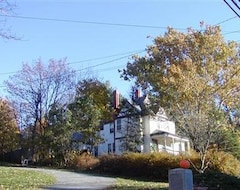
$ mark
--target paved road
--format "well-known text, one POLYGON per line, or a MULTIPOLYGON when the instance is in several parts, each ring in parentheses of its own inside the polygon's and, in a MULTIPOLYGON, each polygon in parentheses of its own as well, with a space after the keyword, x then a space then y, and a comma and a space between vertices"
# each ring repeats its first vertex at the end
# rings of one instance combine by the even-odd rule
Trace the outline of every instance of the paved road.
POLYGON ((24 168, 26 169, 38 171, 46 173, 51 175, 55 177, 57 181, 56 182, 56 183, 50 186, 44 188, 42 189, 49 190, 103 190, 110 186, 114 185, 115 180, 114 178, 108 177, 96 176, 89 174, 87 174, 72 172, 61 170, 48 169, 30 168, 24 168))

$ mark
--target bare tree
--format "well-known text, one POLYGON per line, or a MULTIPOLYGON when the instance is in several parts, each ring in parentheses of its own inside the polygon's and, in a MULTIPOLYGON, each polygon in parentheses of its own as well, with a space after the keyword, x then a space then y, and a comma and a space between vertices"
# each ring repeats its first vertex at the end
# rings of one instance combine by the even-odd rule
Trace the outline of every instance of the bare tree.
POLYGON ((5 0, 0 0, 0 15, 1 19, 0 22, 2 25, 2 27, 0 29, 0 37, 3 39, 15 39, 15 40, 19 39, 19 38, 12 34, 10 30, 11 29, 6 28, 6 16, 8 16, 14 13, 13 12, 13 11, 16 6, 15 4, 9 3, 9 1, 5 0))
POLYGON ((31 66, 28 64, 24 64, 22 70, 17 73, 11 77, 5 82, 8 92, 10 96, 9 99, 13 101, 16 108, 19 108, 21 119, 21 125, 30 128, 31 143, 32 147, 31 146, 32 156, 33 156, 39 147, 37 146, 39 137, 44 135, 44 128, 48 126, 48 117, 49 111, 54 105, 59 104, 63 105, 67 103, 69 99, 73 92, 74 86, 74 72, 66 66, 66 59, 58 60, 50 60, 47 66, 44 65, 40 59, 31 66))

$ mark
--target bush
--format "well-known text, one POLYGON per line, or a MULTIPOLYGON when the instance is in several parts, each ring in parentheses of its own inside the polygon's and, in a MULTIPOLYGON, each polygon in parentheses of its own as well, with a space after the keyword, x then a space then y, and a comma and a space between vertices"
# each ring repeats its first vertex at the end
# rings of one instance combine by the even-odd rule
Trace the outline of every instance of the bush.
POLYGON ((235 157, 232 154, 224 152, 220 151, 222 152, 212 152, 211 163, 210 167, 211 171, 216 171, 218 172, 240 177, 240 161, 235 157))
POLYGON ((102 172, 120 175, 125 176, 137 177, 141 177, 151 179, 156 179, 162 181, 167 181, 168 177, 168 170, 171 169, 179 167, 179 163, 182 158, 181 156, 174 156, 169 154, 159 153, 144 154, 140 153, 127 153, 120 156, 114 155, 106 155, 99 157, 100 164, 99 165, 98 169, 102 172))
MULTIPOLYGON (((139 153, 127 153, 119 156, 115 155, 105 155, 99 157, 99 166, 96 168, 101 172, 124 176, 137 177, 142 177, 146 179, 152 179, 160 181, 168 181, 168 169, 179 168, 179 161, 186 157, 182 155, 175 156, 171 154, 161 153, 151 153, 147 154, 139 153)), ((206 161, 211 161, 211 163, 206 171, 206 172, 210 172, 221 173, 226 174, 230 176, 240 176, 240 162, 235 157, 228 153, 222 152, 213 151, 209 151, 209 154, 206 161)), ((195 166, 200 167, 200 156, 196 153, 192 153, 190 157, 188 157, 195 166)), ((194 174, 199 174, 192 167, 194 174)))
POLYGON ((237 177, 230 175, 222 173, 216 172, 205 172, 207 173, 199 174, 199 173, 194 175, 194 184, 200 186, 207 186, 208 188, 208 190, 239 190, 240 184, 240 179, 237 177))
POLYGON ((97 158, 93 157, 91 153, 85 152, 75 157, 74 162, 75 167, 80 170, 91 170, 95 168, 99 165, 99 160, 97 158))
POLYGON ((63 154, 59 154, 54 157, 43 159, 38 162, 39 165, 44 166, 48 166, 61 167, 75 169, 86 170, 91 169, 95 167, 99 164, 99 160, 97 158, 93 157, 91 153, 86 150, 82 150, 80 151, 68 151, 63 154))

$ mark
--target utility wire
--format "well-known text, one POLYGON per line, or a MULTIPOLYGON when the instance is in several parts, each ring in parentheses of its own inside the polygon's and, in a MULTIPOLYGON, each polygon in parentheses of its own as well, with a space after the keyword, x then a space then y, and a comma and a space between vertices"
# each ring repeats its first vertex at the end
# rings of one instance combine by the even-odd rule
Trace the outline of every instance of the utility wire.
MULTIPOLYGON (((233 12, 240 18, 240 15, 236 12, 238 11, 234 11, 236 10, 225 0, 224 1, 233 12)), ((232 0, 232 1, 237 8, 239 9, 239 7, 234 0, 232 0)))
MULTIPOLYGON (((135 54, 130 54, 114 59, 107 61, 94 65, 86 67, 81 69, 75 70, 75 72, 81 72, 81 71, 93 68, 100 66, 105 65, 109 63, 115 62, 129 57, 130 56, 132 56, 136 54, 137 53, 142 53, 146 51, 147 50, 143 50, 139 51, 134 53, 135 54)), ((53 77, 49 77, 47 78, 43 78, 43 80, 46 79, 50 79, 53 77)), ((0 87, 0 88, 4 88, 7 87, 3 85, 1 86, 0 87)), ((34 81, 30 81, 33 82, 38 80, 32 80, 34 81)))
POLYGON ((236 33, 240 33, 240 30, 235 30, 237 31, 233 31, 224 33, 222 34, 225 35, 236 33))
MULTIPOLYGON (((61 22, 75 23, 84 24, 104 25, 113 26, 130 27, 144 28, 161 29, 166 29, 169 27, 160 26, 144 25, 132 24, 114 23, 105 22, 87 21, 76 20, 62 19, 49 18, 37 17, 23 16, 5 15, 1 15, 0 13, 0 17, 6 17, 22 19, 37 20, 44 21, 61 22)), ((181 30, 186 30, 186 28, 176 28, 174 29, 181 30)))
MULTIPOLYGON (((48 18, 38 17, 24 16, 8 15, 4 15, 0 14, 0 17, 5 17, 21 19, 36 20, 44 21, 59 22, 77 23, 82 24, 86 24, 103 25, 112 26, 129 27, 145 28, 160 29, 168 29, 169 27, 163 26, 144 25, 132 24, 114 23, 105 22, 89 21, 74 20, 66 19, 64 19, 48 18)), ((233 19, 237 18, 237 16, 235 16, 228 19, 222 21, 214 25, 219 25, 229 21, 233 19)), ((188 29, 186 28, 179 28, 171 27, 172 28, 177 30, 181 30, 185 31, 188 29)))
MULTIPOLYGON (((240 10, 240 6, 237 4, 235 0, 232 0, 233 4, 239 9, 237 10, 240 10)), ((240 0, 238 0, 239 1, 240 3, 240 0)))
MULTIPOLYGON (((130 56, 132 56, 136 54, 131 54, 129 55, 124 56, 108 61, 102 62, 102 63, 91 66, 89 66, 75 71, 77 72, 92 68, 93 68, 103 65, 117 61, 127 58, 130 56)), ((146 51, 147 50, 144 50, 140 51, 135 53, 142 53, 146 51)))
MULTIPOLYGON (((59 19, 49 18, 35 17, 23 16, 3 15, 0 14, 0 17, 9 17, 21 19, 40 20, 46 21, 65 22, 73 23, 88 24, 106 25, 115 26, 134 27, 151 28, 166 29, 169 27, 157 26, 144 25, 130 24, 110 23, 105 22, 101 22, 83 21, 75 20, 59 19)), ((102 57, 100 57, 84 60, 72 62, 67 63, 67 65, 73 64, 86 62, 99 60, 126 54, 133 53, 140 53, 146 51, 144 50, 137 50, 139 51, 135 51, 118 54, 102 57)), ((87 69, 92 68, 109 63, 125 58, 130 56, 132 55, 129 55, 122 57, 112 60, 95 65, 91 66, 78 70, 76 71, 79 71, 87 69)), ((229 18, 220 22, 214 25, 219 25, 229 21, 238 17, 236 16, 229 18)), ((238 31, 233 31, 224 33, 223 35, 225 35, 233 33, 239 33, 240 31, 240 30, 236 30, 238 31)), ((0 75, 5 75, 14 74, 18 72, 8 72, 6 73, 0 73, 0 75)), ((175 28, 173 29, 182 30, 187 30, 184 28, 175 28)), ((0 86, 0 88, 3 87, 5 86, 0 86)))
MULTIPOLYGON (((142 49, 143 50, 138 50, 124 53, 116 54, 108 56, 100 57, 89 59, 84 60, 80 61, 71 62, 67 63, 67 65, 80 63, 85 62, 94 61, 104 59, 118 56, 123 55, 129 54, 127 55, 132 54, 130 55, 138 53, 141 52, 139 53, 146 51, 142 49)), ((1 76, 1 72, 0 74, 1 76)))
POLYGON ((220 25, 234 19, 238 17, 236 16, 229 18, 220 22, 214 25, 220 25))
MULTIPOLYGON (((71 62, 66 63, 66 65, 70 65, 75 64, 87 62, 100 60, 104 59, 118 56, 123 55, 127 55, 127 57, 128 57, 135 54, 144 52, 145 50, 143 49, 141 50, 137 50, 123 53, 115 54, 107 56, 100 57, 89 59, 77 61, 71 62)), ((0 73, 0 76, 3 75, 16 74, 17 72, 18 71, 14 71, 12 72, 0 73)))

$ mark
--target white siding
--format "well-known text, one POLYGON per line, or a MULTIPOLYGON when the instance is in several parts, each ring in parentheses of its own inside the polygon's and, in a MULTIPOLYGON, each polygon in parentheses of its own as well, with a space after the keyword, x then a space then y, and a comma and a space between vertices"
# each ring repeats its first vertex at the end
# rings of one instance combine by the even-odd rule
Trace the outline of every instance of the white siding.
MULTIPOLYGON (((176 136, 175 123, 166 119, 166 116, 162 117, 161 118, 159 114, 158 117, 143 116, 143 118, 139 118, 139 122, 143 124, 143 131, 140 133, 143 135, 144 143, 141 147, 142 152, 149 152, 154 150, 157 151, 166 151, 170 153, 177 154, 182 151, 187 151, 186 148, 189 149, 189 144, 188 144, 188 148, 185 143, 189 142, 186 140, 182 142, 181 138, 176 136), (160 132, 164 132, 169 135, 165 138, 160 136, 156 137, 155 135, 154 143, 151 135, 155 133, 159 133, 160 132)), ((115 142, 115 154, 120 154, 125 151, 121 147, 123 141, 124 135, 124 130, 128 123, 130 118, 117 118, 114 122, 110 123, 104 125, 103 130, 100 131, 100 134, 104 140, 104 143, 99 144, 98 149, 98 155, 108 154, 110 148, 113 152, 113 146, 115 142), (121 128, 119 125, 121 122, 121 128), (115 140, 113 139, 115 135, 115 140)))
POLYGON ((103 126, 103 130, 100 131, 100 134, 103 139, 103 143, 100 143, 98 146, 98 155, 108 154, 108 144, 113 144, 114 142, 114 133, 111 133, 110 130, 111 129, 115 126, 114 125, 113 123, 108 123, 103 126))
POLYGON ((152 133, 156 130, 163 131, 161 132, 166 132, 171 134, 175 134, 176 132, 175 127, 175 123, 171 121, 160 121, 152 119, 150 121, 150 133, 152 133))

